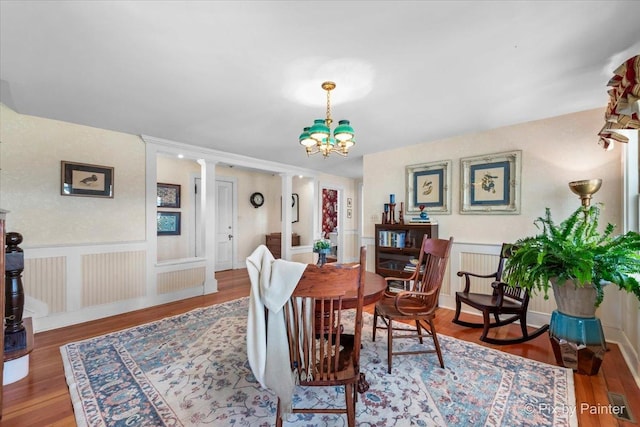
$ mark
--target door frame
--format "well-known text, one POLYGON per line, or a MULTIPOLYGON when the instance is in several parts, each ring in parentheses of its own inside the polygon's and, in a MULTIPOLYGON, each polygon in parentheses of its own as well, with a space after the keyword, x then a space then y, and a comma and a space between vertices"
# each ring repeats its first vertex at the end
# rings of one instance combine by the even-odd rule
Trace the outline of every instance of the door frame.
POLYGON ((318 236, 322 238, 322 190, 325 189, 338 191, 338 218, 337 216, 338 224, 337 228, 338 236, 338 252, 337 261, 340 263, 345 262, 345 227, 344 225, 346 217, 344 210, 345 187, 342 185, 324 181, 319 181, 317 188, 317 217, 318 236))

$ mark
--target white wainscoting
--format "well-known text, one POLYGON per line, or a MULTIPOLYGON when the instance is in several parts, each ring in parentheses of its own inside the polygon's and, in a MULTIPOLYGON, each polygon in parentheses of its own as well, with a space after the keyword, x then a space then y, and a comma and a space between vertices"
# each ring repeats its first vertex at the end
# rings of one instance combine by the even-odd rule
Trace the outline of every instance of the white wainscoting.
POLYGON ((25 266, 23 281, 26 299, 25 306, 25 315, 33 318, 34 333, 119 314, 167 302, 204 294, 206 259, 188 259, 156 264, 149 267, 147 258, 148 250, 146 241, 126 243, 24 248, 25 266), (151 268, 152 274, 147 273, 151 268))

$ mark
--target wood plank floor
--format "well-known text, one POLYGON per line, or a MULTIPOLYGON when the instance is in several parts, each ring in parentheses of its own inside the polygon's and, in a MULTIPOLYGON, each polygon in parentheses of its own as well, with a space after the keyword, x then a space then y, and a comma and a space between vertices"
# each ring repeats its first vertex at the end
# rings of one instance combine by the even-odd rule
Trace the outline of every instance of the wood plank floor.
MULTIPOLYGON (((1 426, 21 427, 58 426, 72 426, 76 425, 59 349, 65 343, 76 341, 149 322, 188 311, 196 308, 224 302, 248 295, 250 286, 246 270, 231 270, 217 274, 219 293, 184 300, 108 318, 41 333, 35 334, 35 348, 31 356, 29 377, 4 387, 4 405, 1 426)), ((598 375, 588 376, 574 374, 577 411, 580 426, 619 426, 629 427, 639 425, 617 420, 609 411, 607 392, 624 394, 635 417, 640 423, 640 392, 616 344, 611 344, 598 375)), ((436 327, 439 333, 465 340, 538 361, 556 364, 548 338, 544 335, 525 344, 504 346, 488 345, 479 341, 479 330, 467 328, 452 323, 453 311, 440 308, 436 321, 436 327)), ((517 333, 516 328, 505 327, 497 333, 502 337, 517 333)), ((370 330, 364 333, 364 340, 371 339, 370 330)))

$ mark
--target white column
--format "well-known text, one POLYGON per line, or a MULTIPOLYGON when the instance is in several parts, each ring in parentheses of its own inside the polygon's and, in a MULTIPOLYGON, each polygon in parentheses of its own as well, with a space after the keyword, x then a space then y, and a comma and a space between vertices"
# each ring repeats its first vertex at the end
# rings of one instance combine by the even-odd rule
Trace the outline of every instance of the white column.
POLYGON ((291 246, 292 242, 291 238, 292 228, 291 202, 292 200, 293 174, 283 173, 281 175, 282 195, 281 201, 282 223, 281 229, 282 229, 281 249, 282 259, 289 260, 291 259, 291 246))
POLYGON ((218 292, 217 281, 215 277, 216 243, 216 185, 215 166, 217 162, 203 159, 197 161, 201 166, 201 180, 202 190, 200 194, 201 200, 201 211, 204 254, 206 258, 204 294, 208 294, 218 292))

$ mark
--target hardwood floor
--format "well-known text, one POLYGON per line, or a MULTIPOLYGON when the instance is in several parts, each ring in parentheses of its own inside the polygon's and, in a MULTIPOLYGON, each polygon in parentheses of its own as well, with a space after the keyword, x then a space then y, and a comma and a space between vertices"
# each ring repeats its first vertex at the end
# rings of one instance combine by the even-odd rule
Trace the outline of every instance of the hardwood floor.
MULTIPOLYGON (((35 348, 31 356, 29 377, 4 387, 2 426, 20 427, 59 426, 72 426, 76 425, 59 349, 65 343, 76 341, 149 322, 188 311, 196 308, 224 302, 249 295, 250 284, 246 270, 231 270, 217 274, 219 293, 192 298, 117 316, 36 334, 35 339, 35 348)), ((574 374, 577 411, 580 426, 619 426, 630 427, 638 425, 616 419, 610 412, 607 391, 625 395, 634 416, 640 422, 640 392, 616 344, 611 344, 598 375, 590 376, 574 374)), ((436 321, 437 332, 538 361, 555 364, 551 346, 546 334, 525 344, 502 346, 488 345, 479 341, 480 331, 452 324, 453 311, 440 308, 436 321)), ((504 328, 498 332, 500 337, 517 334, 518 325, 514 325, 512 330, 504 328)), ((363 335, 363 340, 370 339, 370 332, 363 335)), ((570 410, 575 408, 555 408, 570 410)))

